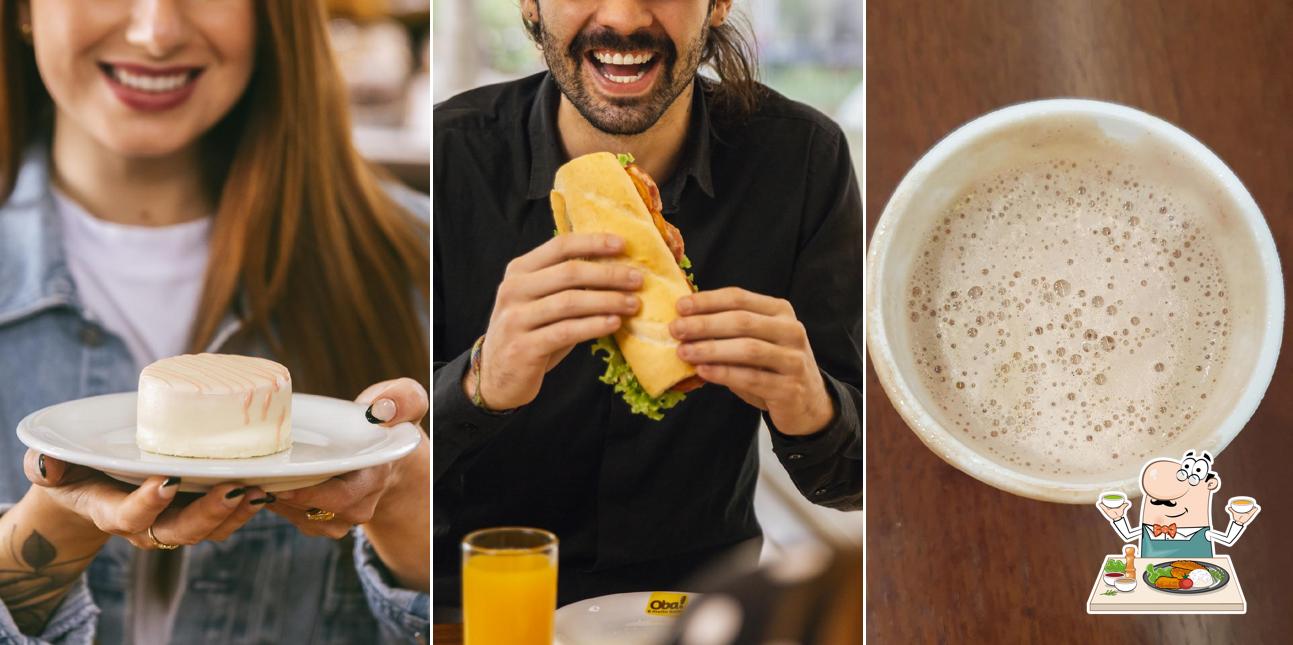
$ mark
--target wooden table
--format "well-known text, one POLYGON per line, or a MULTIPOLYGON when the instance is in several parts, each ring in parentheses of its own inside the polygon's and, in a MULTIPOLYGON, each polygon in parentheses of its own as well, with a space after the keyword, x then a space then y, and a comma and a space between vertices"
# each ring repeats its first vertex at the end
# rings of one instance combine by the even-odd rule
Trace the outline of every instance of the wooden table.
POLYGON ((433 628, 433 645, 461 645, 463 642, 463 626, 460 624, 435 624, 433 628))
MULTIPOLYGON (((1289 275, 1293 264, 1293 72, 1293 4, 1282 0, 1255 2, 1181 1, 868 0, 866 219, 871 230, 898 181, 925 151, 956 126, 997 107, 1038 97, 1077 96, 1122 102, 1168 119, 1203 141, 1237 173, 1265 213, 1289 275)), ((871 642, 1159 642, 1287 642, 1293 630, 1293 595, 1285 579, 1293 567, 1293 511, 1283 496, 1293 483, 1288 461, 1293 451, 1293 364, 1285 351, 1265 400, 1244 432, 1218 458, 1216 468, 1224 480, 1212 513, 1223 530, 1225 498, 1243 493, 1257 497, 1265 509, 1234 547, 1221 549, 1244 575, 1247 616, 1090 616, 1085 610, 1090 565, 1122 543, 1092 505, 1068 506, 1027 500, 993 489, 947 465, 925 448, 894 411, 872 370, 867 376, 867 632, 871 642)), ((1286 321, 1285 346, 1293 341, 1286 321)))
POLYGON ((1213 590, 1192 594, 1174 594, 1153 589, 1144 581, 1143 572, 1150 566, 1158 566, 1174 560, 1153 558, 1135 560, 1137 585, 1131 592, 1117 592, 1107 595, 1113 588, 1105 583, 1103 565, 1111 558, 1121 561, 1126 559, 1120 554, 1111 554, 1102 559, 1086 606, 1089 614, 1168 614, 1175 613, 1242 614, 1245 610, 1245 600, 1238 574, 1228 555, 1224 555, 1214 558, 1195 558, 1196 561, 1220 566, 1232 577, 1229 581, 1213 590))

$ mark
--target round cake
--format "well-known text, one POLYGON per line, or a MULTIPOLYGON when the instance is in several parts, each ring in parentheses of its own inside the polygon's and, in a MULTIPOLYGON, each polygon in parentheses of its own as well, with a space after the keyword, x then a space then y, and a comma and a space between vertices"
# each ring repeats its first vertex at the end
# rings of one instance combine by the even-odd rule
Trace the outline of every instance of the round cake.
POLYGON ((244 458, 270 455, 291 447, 291 377, 286 367, 271 360, 237 355, 203 353, 166 358, 146 366, 139 377, 136 441, 140 449, 153 453, 194 458, 244 458))

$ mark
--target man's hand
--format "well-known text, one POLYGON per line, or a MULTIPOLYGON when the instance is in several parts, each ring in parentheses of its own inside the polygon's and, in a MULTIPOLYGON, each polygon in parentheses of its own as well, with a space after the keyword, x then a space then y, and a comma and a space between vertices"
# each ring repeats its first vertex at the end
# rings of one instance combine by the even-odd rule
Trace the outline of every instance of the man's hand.
MULTIPOLYGON (((637 296, 631 294, 642 286, 642 272, 624 264, 594 262, 580 258, 612 257, 623 253, 624 241, 617 236, 600 234, 564 234, 511 261, 499 287, 481 355, 480 396, 487 407, 498 410, 516 408, 535 400, 546 373, 567 356, 576 344, 613 333, 622 323, 621 316, 633 315, 641 305, 637 296)), ((476 375, 469 369, 462 386, 469 397, 474 393, 476 375)))
POLYGON ((1116 508, 1109 508, 1099 501, 1097 501, 1096 506, 1111 522, 1115 522, 1124 518, 1127 510, 1133 505, 1129 500, 1124 500, 1124 504, 1116 508))
POLYGON ((678 357, 696 366, 698 375, 706 381, 726 386, 744 401, 768 413, 777 430, 786 435, 808 435, 821 430, 833 419, 836 412, 812 352, 804 327, 787 301, 732 287, 710 291, 703 291, 679 299, 677 309, 681 316, 670 324, 671 335, 683 342, 678 349, 678 357))
POLYGON ((1244 512, 1238 512, 1228 505, 1226 509, 1232 520, 1237 524, 1243 526, 1255 518, 1260 511, 1260 506, 1254 504, 1251 510, 1244 512))

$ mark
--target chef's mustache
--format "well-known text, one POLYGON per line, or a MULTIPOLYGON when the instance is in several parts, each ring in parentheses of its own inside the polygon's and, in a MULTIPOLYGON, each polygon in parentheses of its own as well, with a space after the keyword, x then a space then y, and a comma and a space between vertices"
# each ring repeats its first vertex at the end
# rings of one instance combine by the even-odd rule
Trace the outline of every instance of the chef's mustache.
POLYGON ((572 40, 568 50, 571 57, 576 59, 593 50, 602 49, 621 51, 652 51, 663 56, 663 62, 671 64, 676 57, 676 49, 672 41, 668 37, 651 33, 645 30, 639 30, 625 36, 609 29, 603 29, 598 31, 581 33, 572 40))
POLYGON ((1150 502, 1151 505, 1162 506, 1173 508, 1177 505, 1176 502, 1169 500, 1165 500, 1151 499, 1150 502))

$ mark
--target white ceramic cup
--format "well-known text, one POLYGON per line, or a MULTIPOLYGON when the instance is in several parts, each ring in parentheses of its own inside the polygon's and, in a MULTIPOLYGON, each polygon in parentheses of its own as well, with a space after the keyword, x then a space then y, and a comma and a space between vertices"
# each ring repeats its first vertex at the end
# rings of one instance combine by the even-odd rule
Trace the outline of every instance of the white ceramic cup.
POLYGON ((929 150, 904 177, 889 201, 871 237, 866 268, 866 317, 869 354, 881 383, 894 407, 924 444, 951 465, 994 487, 1029 498, 1066 503, 1085 503, 1106 490, 1139 490, 1140 462, 1115 463, 1096 475, 1046 478, 1021 471, 952 434, 915 368, 904 304, 912 264, 934 223, 964 188, 1009 163, 1012 149, 1000 142, 1009 139, 1014 146, 1040 123, 1057 117, 1091 121, 1103 135, 1126 145, 1149 144, 1187 162, 1173 165, 1189 185, 1196 185, 1201 177, 1216 185, 1216 203, 1236 224, 1228 226, 1225 239, 1218 239, 1222 268, 1232 286, 1230 357, 1218 372, 1216 388, 1190 426, 1162 446, 1161 455, 1176 457, 1193 448, 1218 455, 1251 418, 1271 379, 1281 341, 1284 307, 1281 269, 1273 238, 1255 202, 1236 176, 1216 155, 1184 131, 1154 116, 1120 105, 1090 100, 1056 99, 1018 104, 984 115, 960 127, 929 150))
POLYGON ((1239 496, 1228 499, 1228 506, 1235 511, 1241 513, 1245 513, 1253 510, 1257 505, 1253 497, 1239 496))
POLYGON ((1127 497, 1125 494, 1118 491, 1102 491, 1100 494, 1100 501, 1102 505, 1108 508, 1120 508, 1127 501, 1127 497), (1107 499, 1111 496, 1116 496, 1116 499, 1107 499))

